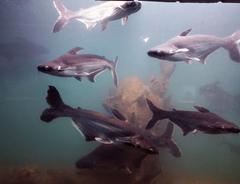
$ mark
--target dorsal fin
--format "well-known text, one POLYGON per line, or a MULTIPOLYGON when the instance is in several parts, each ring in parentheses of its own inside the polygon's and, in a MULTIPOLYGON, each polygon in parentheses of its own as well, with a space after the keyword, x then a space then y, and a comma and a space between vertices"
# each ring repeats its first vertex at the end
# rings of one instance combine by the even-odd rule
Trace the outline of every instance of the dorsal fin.
POLYGON ((80 47, 77 47, 73 48, 66 53, 68 53, 74 55, 75 55, 81 50, 82 50, 84 49, 80 47))
POLYGON ((113 115, 120 120, 124 121, 128 121, 127 120, 119 111, 115 109, 111 109, 113 115))
POLYGON ((184 36, 188 35, 191 31, 193 29, 189 28, 191 29, 186 30, 179 35, 180 36, 184 36))
POLYGON ((194 106, 194 108, 198 110, 200 112, 204 113, 208 113, 211 112, 207 109, 203 107, 199 106, 194 106))

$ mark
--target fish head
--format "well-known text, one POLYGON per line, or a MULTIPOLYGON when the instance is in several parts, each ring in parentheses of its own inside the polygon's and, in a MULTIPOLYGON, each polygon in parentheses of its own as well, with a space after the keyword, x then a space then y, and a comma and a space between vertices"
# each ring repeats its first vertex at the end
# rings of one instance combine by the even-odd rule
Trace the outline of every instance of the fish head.
POLYGON ((140 10, 141 8, 141 2, 137 1, 125 1, 127 2, 123 2, 125 3, 121 5, 121 9, 127 12, 128 12, 128 14, 134 13, 140 10))
POLYGON ((140 149, 145 152, 151 154, 158 154, 159 152, 157 148, 153 145, 153 143, 143 137, 139 135, 135 135, 137 136, 131 137, 131 144, 135 146, 135 147, 140 149))
POLYGON ((64 56, 62 56, 54 60, 48 62, 44 64, 38 65, 37 67, 38 71, 52 75, 59 76, 67 76, 66 69, 67 68, 66 65, 66 59, 68 59, 64 56))
POLYGON ((148 55, 151 57, 152 57, 164 60, 175 61, 182 61, 186 60, 186 52, 188 52, 188 50, 186 49, 180 49, 174 46, 175 45, 167 44, 163 44, 152 48, 148 51, 148 55))
POLYGON ((234 133, 240 133, 240 128, 236 125, 230 122, 217 122, 213 124, 208 127, 212 133, 219 134, 234 133))

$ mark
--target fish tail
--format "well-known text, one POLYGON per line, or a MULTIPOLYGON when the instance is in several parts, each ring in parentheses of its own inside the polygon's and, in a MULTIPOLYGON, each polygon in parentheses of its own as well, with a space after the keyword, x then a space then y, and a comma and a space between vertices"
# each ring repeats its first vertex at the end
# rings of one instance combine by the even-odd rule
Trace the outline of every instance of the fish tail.
POLYGON ((114 62, 112 62, 112 67, 111 72, 112 70, 112 75, 114 82, 114 83, 117 88, 118 84, 118 79, 116 71, 116 69, 118 61, 118 57, 116 57, 114 62))
POLYGON ((71 11, 66 8, 63 3, 59 0, 53 0, 53 2, 54 6, 59 14, 59 16, 54 26, 53 31, 55 33, 60 31, 64 26, 68 24, 69 20, 74 16, 74 12, 71 11))
POLYGON ((50 122, 55 119, 62 116, 63 114, 63 110, 70 107, 64 104, 58 91, 54 86, 49 86, 48 93, 47 97, 46 98, 47 103, 49 104, 50 108, 45 109, 40 117, 41 120, 45 122, 50 122))
POLYGON ((240 31, 237 31, 235 32, 231 35, 225 38, 226 44, 225 43, 224 48, 228 50, 230 58, 234 61, 238 63, 240 63, 240 31))
POLYGON ((167 146, 169 149, 171 153, 174 157, 179 157, 181 156, 181 152, 174 140, 173 141, 172 137, 174 130, 174 126, 173 124, 169 122, 166 129, 164 133, 161 137, 166 139, 167 141, 167 146))
POLYGON ((161 109, 160 109, 153 104, 153 102, 152 102, 148 99, 146 99, 148 106, 152 113, 152 117, 150 121, 148 123, 146 127, 146 129, 150 129, 151 128, 160 120, 167 118, 168 114, 167 116, 167 111, 165 111, 161 109))

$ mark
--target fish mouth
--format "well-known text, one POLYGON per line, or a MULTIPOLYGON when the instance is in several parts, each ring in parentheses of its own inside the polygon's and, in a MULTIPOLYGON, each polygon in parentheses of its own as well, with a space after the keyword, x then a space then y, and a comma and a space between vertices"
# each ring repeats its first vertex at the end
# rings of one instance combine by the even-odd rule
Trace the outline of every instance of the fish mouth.
POLYGON ((147 56, 159 58, 164 58, 170 55, 171 55, 171 54, 164 51, 162 51, 150 50, 150 52, 149 50, 147 54, 149 55, 147 56))
POLYGON ((60 67, 62 66, 58 66, 57 68, 50 67, 52 66, 44 65, 41 65, 37 66, 38 71, 46 73, 57 72, 63 71, 64 70, 60 67))

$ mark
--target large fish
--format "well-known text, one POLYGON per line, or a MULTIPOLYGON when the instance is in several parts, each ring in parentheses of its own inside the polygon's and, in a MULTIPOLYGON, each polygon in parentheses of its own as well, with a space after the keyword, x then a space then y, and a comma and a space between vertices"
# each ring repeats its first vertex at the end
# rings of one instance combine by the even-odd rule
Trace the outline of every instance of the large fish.
POLYGON ((156 136, 144 129, 142 129, 132 126, 129 122, 121 120, 111 116, 104 115, 100 113, 93 111, 80 108, 73 108, 65 104, 62 100, 56 88, 52 86, 49 86, 48 94, 46 98, 47 101, 50 106, 50 108, 44 110, 41 116, 41 120, 46 122, 50 122, 55 119, 61 117, 68 117, 74 120, 81 120, 75 123, 82 132, 88 141, 97 141, 104 144, 112 144, 116 143, 125 144, 136 147, 140 149, 149 153, 155 154, 159 153, 159 148, 163 147, 169 149, 173 156, 180 157, 181 153, 179 149, 175 143, 172 139, 173 129, 174 128, 172 123, 169 123, 166 130, 164 134, 160 136, 156 136), (90 122, 86 122, 86 120, 90 122))
POLYGON ((240 31, 235 32, 230 36, 223 38, 218 37, 210 35, 197 35, 187 36, 191 29, 190 29, 181 33, 180 35, 175 37, 164 43, 153 48, 148 51, 148 55, 155 58, 176 62, 183 61, 190 63, 193 61, 197 61, 201 63, 205 64, 207 56, 213 52, 221 47, 228 50, 230 58, 234 61, 240 63, 240 52, 239 48, 240 40, 240 31))
POLYGON ((52 75, 64 77, 74 77, 78 80, 81 81, 83 77, 87 77, 91 82, 95 82, 95 77, 102 72, 107 69, 111 70, 114 81, 114 83, 117 87, 118 80, 117 82, 117 75, 115 69, 116 69, 117 59, 118 59, 116 56, 115 62, 113 62, 105 58, 106 57, 90 54, 78 54, 78 52, 83 48, 77 47, 75 47, 63 55, 52 61, 47 62, 49 63, 42 64, 37 67, 39 71, 52 75))
POLYGON ((134 13, 141 9, 141 3, 136 1, 111 1, 103 3, 100 4, 86 9, 81 9, 78 11, 74 12, 70 10, 69 10, 64 6, 60 0, 53 0, 54 5, 59 14, 58 20, 56 22, 53 29, 53 32, 58 32, 71 20, 76 19, 76 20, 81 22, 85 25, 87 29, 90 29, 94 27, 99 23, 102 25, 102 30, 105 30, 108 23, 108 22, 120 19, 122 19, 122 25, 126 24, 129 15, 134 13))
POLYGON ((198 91, 201 98, 200 100, 206 103, 206 105, 208 105, 217 110, 217 111, 222 113, 227 112, 237 112, 235 113, 239 115, 240 105, 240 95, 233 95, 231 94, 220 86, 220 82, 217 81, 212 83, 206 84, 200 87, 198 91))
POLYGON ((125 173, 131 174, 135 171, 139 169, 142 161, 148 154, 139 151, 133 148, 127 147, 123 145, 109 145, 103 144, 98 147, 94 150, 88 154, 79 159, 77 163, 76 162, 76 167, 79 169, 92 169, 90 170, 97 169, 108 169, 113 170, 122 171, 125 173))
POLYGON ((148 129, 155 125, 156 124, 158 120, 167 119, 168 119, 177 125, 182 129, 184 135, 186 135, 190 132, 193 132, 197 130, 210 134, 219 134, 234 133, 238 133, 240 132, 240 128, 236 125, 233 123, 226 120, 211 112, 203 107, 198 106, 194 106, 198 111, 199 112, 193 111, 183 111, 181 110, 165 111, 158 108, 149 100, 147 100, 148 105, 153 114, 152 118, 146 128, 148 129))

